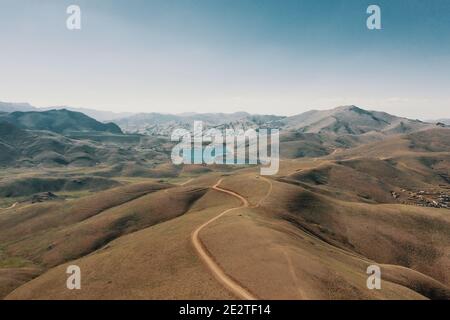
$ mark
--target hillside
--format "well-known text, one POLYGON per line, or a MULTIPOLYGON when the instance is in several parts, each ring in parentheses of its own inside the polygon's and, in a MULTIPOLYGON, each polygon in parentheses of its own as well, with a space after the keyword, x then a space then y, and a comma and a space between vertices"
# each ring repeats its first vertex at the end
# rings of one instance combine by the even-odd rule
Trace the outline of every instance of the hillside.
MULTIPOLYGON (((448 278, 445 272, 449 262, 444 253, 449 244, 450 221, 445 210, 392 204, 361 204, 338 200, 290 183, 260 179, 253 173, 242 172, 223 179, 222 187, 242 195, 249 203, 249 207, 230 212, 203 230, 199 238, 216 262, 234 279, 260 299, 404 299, 450 298, 448 278), (367 266, 375 263, 381 265, 383 272, 383 290, 367 290, 365 283, 367 266)), ((196 195, 191 193, 216 183, 220 177, 211 176, 190 182, 187 187, 181 186, 155 193, 99 213, 93 211, 83 223, 67 222, 64 227, 41 232, 43 225, 33 231, 30 238, 15 242, 6 248, 9 255, 32 261, 34 268, 47 268, 63 262, 62 256, 74 260, 55 267, 12 292, 6 299, 109 299, 114 298, 133 299, 154 299, 163 298, 180 299, 233 298, 211 275, 198 258, 189 241, 189 234, 197 227, 227 209, 240 206, 238 200, 211 189, 196 195), (83 291, 67 291, 59 284, 64 282, 67 264, 78 264, 84 272, 83 291), (183 196, 194 195, 190 206, 183 205, 183 196), (164 213, 177 215, 176 219, 159 217, 164 213), (62 241, 63 235, 72 241, 62 241), (131 233, 125 230, 140 230, 131 233), (152 219, 158 222, 152 226, 152 219), (79 241, 81 235, 86 241, 79 241)), ((18 219, 26 213, 21 209, 16 216, 5 216, 4 219, 18 219)), ((14 228, 29 228, 26 218, 14 228)), ((16 230, 7 231, 3 238, 14 236, 16 230)), ((51 212, 45 215, 49 222, 53 220, 51 212)), ((99 202, 93 197, 90 201, 99 202)))
POLYGON ((102 123, 83 114, 78 112, 74 112, 63 109, 61 110, 53 110, 41 112, 37 112, 33 111, 29 112, 21 112, 17 111, 8 114, 0 115, 0 121, 10 123, 22 129, 35 130, 43 130, 63 134, 73 132, 82 132, 86 131, 103 132, 118 134, 122 133, 121 129, 116 124, 110 123, 102 123))
POLYGON ((299 115, 286 118, 282 120, 282 128, 280 140, 281 144, 280 150, 282 155, 287 158, 318 157, 334 153, 338 151, 343 150, 384 140, 393 136, 408 133, 417 132, 440 127, 433 124, 399 117, 382 112, 364 110, 354 106, 345 106, 329 110, 321 111, 310 111, 299 115))
POLYGON ((93 132, 86 132, 82 135, 66 136, 48 131, 24 130, 10 123, 0 122, 0 167, 7 168, 45 168, 75 166, 80 167, 91 167, 99 165, 120 165, 120 163, 131 162, 150 168, 156 163, 167 160, 169 147, 162 144, 156 147, 152 144, 152 140, 141 139, 140 137, 124 135, 117 135, 101 132, 97 135, 93 132))
MULTIPOLYGON (((292 118, 238 114, 231 116, 209 114, 202 117, 217 128, 234 127, 245 128, 268 125, 282 127, 280 170, 276 176, 260 177, 258 168, 237 166, 173 165, 169 159, 172 144, 165 135, 131 135, 95 130, 96 123, 77 122, 69 111, 69 124, 78 131, 59 130, 58 123, 62 111, 32 118, 18 117, 23 126, 31 121, 29 128, 8 122, 0 122, 0 158, 2 169, 0 176, 0 296, 9 299, 230 299, 248 296, 269 299, 450 299, 449 259, 445 252, 450 245, 450 129, 353 107, 343 107, 327 111, 315 111, 292 118), (83 270, 83 291, 65 290, 66 266, 77 263, 83 270), (383 290, 366 290, 366 269, 371 263, 382 267, 383 290), (56 132, 35 129, 41 119, 45 123, 54 118, 56 132)), ((166 130, 181 123, 188 128, 197 115, 185 114, 182 121, 171 115, 153 119, 155 125, 166 130)))
POLYGON ((97 121, 83 114, 66 110, 53 110, 44 112, 16 112, 0 114, 0 167, 62 167, 67 166, 90 167, 98 165, 119 165, 124 162, 133 162, 150 167, 168 158, 169 146, 164 145, 165 140, 157 137, 144 137, 140 135, 123 134, 121 130, 116 124, 110 123, 105 124, 97 121), (157 146, 152 142, 158 141, 157 146))
MULTIPOLYGON (((179 168, 176 175, 182 175, 178 183, 136 182, 65 202, 58 200, 36 204, 19 204, 12 209, 5 209, 0 216, 0 245, 3 249, 3 263, 9 267, 4 283, 9 289, 3 293, 9 299, 187 299, 236 298, 235 293, 215 277, 202 260, 192 242, 193 231, 206 223, 198 235, 201 247, 227 276, 259 299, 450 299, 450 279, 447 272, 450 262, 445 252, 450 245, 450 221, 447 213, 450 208, 450 181, 448 175, 450 164, 450 129, 441 128, 392 137, 321 158, 305 158, 301 160, 282 160, 279 175, 267 178, 258 176, 256 168, 246 168, 225 173, 179 168), (78 264, 84 272, 83 291, 64 290, 65 269, 68 264, 78 264), (383 290, 366 290, 366 267, 373 263, 382 268, 383 290)), ((165 166, 160 169, 160 179, 173 173, 165 166)))
POLYGON ((98 148, 88 142, 84 142, 72 140, 58 134, 49 132, 29 131, 21 129, 10 123, 0 122, 0 150, 1 148, 0 163, 1 166, 11 166, 16 167, 37 165, 41 164, 49 166, 93 162, 102 157, 102 154, 98 148))

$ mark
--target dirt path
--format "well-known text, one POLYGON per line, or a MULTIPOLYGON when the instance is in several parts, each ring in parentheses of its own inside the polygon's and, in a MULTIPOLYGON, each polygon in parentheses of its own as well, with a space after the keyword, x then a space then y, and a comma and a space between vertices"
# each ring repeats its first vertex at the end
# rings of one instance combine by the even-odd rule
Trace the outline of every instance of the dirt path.
POLYGON ((192 178, 184 182, 178 184, 179 186, 183 186, 189 183, 195 179, 192 178))
POLYGON ((301 289, 300 282, 296 274, 294 266, 290 257, 288 253, 284 250, 283 249, 283 254, 284 254, 287 261, 288 267, 290 273, 299 295, 299 299, 301 300, 305 300, 305 296, 301 289))
POLYGON ((261 206, 262 203, 270 196, 272 192, 273 186, 272 182, 268 179, 264 177, 261 176, 260 179, 264 180, 269 186, 268 190, 266 194, 257 204, 258 205, 252 206, 252 208, 256 208, 260 206, 261 206))
POLYGON ((198 255, 217 280, 240 299, 251 300, 257 300, 255 296, 225 273, 221 268, 208 253, 205 249, 199 238, 199 232, 208 225, 221 217, 231 211, 243 208, 249 207, 248 201, 240 195, 232 191, 220 188, 219 186, 223 179, 220 179, 213 187, 214 190, 231 195, 239 199, 243 204, 239 207, 231 208, 224 211, 215 217, 206 222, 199 227, 192 233, 191 240, 198 255))
POLYGON ((17 202, 13 204, 9 207, 5 208, 0 208, 1 210, 5 210, 12 209, 17 205, 18 205, 18 202, 17 202))
MULTIPOLYGON (((192 178, 188 180, 181 183, 174 184, 177 186, 184 186, 193 181, 194 179, 192 178)), ((168 194, 170 196, 169 192, 168 191, 172 188, 166 188, 165 190, 164 188, 164 193, 168 194)))

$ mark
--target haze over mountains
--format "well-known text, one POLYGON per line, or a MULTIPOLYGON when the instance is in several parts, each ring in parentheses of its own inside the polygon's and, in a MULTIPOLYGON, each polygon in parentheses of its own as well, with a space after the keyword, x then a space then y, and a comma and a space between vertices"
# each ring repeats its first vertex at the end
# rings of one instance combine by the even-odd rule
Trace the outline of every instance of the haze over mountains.
POLYGON ((450 119, 439 119, 435 121, 438 122, 442 123, 446 125, 450 125, 450 119))
POLYGON ((90 131, 99 132, 107 132, 115 134, 121 134, 122 132, 120 128, 114 123, 101 123, 87 116, 82 113, 70 111, 64 109, 60 110, 54 110, 38 112, 34 111, 28 112, 18 112, 18 111, 7 114, 0 115, 0 122, 7 122, 21 128, 31 130, 44 130, 59 133, 82 132, 90 131))
POLYGON ((24 112, 33 111, 41 112, 42 111, 57 110, 64 109, 76 112, 80 112, 99 121, 109 121, 133 115, 131 113, 124 112, 120 113, 117 113, 109 111, 104 111, 87 108, 78 108, 67 106, 55 106, 51 107, 39 108, 33 106, 27 103, 21 103, 1 102, 0 100, 0 113, 4 112, 8 113, 16 111, 24 112))

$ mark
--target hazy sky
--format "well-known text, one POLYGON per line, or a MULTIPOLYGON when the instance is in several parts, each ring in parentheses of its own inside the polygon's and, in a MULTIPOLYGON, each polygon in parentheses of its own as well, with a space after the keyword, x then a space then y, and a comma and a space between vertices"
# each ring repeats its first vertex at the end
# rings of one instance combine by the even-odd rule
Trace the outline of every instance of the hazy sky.
POLYGON ((66 105, 116 111, 179 113, 184 112, 225 112, 244 111, 255 113, 292 115, 311 109, 322 109, 349 104, 405 116, 426 119, 450 116, 450 0, 388 0, 384 1, 344 0, 91 0, 84 1, 46 0, 0 0, 0 101, 25 102, 38 106, 66 105), (80 5, 82 12, 82 30, 70 32, 66 27, 66 7, 72 4, 80 5), (366 26, 367 8, 371 3, 381 6, 382 30, 368 30, 366 26))

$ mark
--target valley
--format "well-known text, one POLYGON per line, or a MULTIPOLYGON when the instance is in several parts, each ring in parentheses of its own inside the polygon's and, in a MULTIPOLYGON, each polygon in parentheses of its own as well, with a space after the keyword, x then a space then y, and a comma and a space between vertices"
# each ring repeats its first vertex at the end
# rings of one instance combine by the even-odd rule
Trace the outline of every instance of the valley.
POLYGON ((450 128, 350 106, 323 111, 311 111, 294 117, 258 116, 241 113, 234 114, 166 115, 167 121, 154 114, 119 120, 110 125, 67 110, 37 112, 14 110, 0 116, 0 299, 277 299, 450 299, 450 205, 450 128), (170 155, 173 144, 167 134, 177 125, 188 128, 194 117, 215 128, 280 128, 280 166, 277 175, 262 177, 258 166, 235 165, 171 164, 170 155), (382 269, 382 290, 369 290, 366 285, 368 266, 376 264, 382 269), (82 273, 82 290, 68 290, 66 286, 68 265, 78 265, 82 273))

